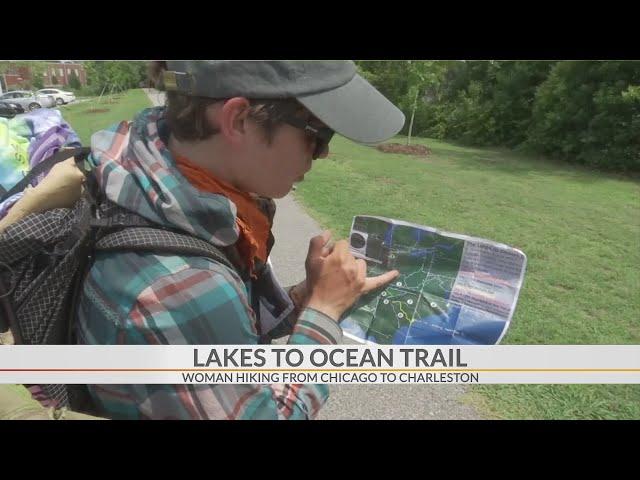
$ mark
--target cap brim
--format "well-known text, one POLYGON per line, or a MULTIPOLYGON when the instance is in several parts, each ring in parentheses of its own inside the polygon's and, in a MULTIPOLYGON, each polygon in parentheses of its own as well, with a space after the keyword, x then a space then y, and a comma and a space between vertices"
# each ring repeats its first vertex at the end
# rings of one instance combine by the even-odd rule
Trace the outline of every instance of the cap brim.
POLYGON ((358 143, 373 144, 382 142, 396 135, 404 125, 405 117, 403 113, 363 78, 356 74, 351 81, 340 87, 329 91, 297 97, 299 101, 319 119, 339 134, 358 143))

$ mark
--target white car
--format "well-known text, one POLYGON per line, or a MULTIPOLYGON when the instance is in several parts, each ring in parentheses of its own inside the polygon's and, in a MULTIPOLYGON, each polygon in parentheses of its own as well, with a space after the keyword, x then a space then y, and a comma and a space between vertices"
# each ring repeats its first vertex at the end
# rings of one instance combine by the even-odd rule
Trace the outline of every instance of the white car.
POLYGON ((41 107, 50 108, 56 106, 56 99, 51 95, 42 94, 36 93, 35 95, 32 91, 17 90, 15 91, 10 91, 1 95, 0 96, 0 101, 12 103, 20 105, 26 110, 32 111, 41 107))
POLYGON ((55 99, 57 105, 67 104, 76 100, 75 94, 73 92, 63 91, 62 90, 49 88, 50 89, 42 89, 37 91, 37 93, 45 95, 52 95, 55 99))

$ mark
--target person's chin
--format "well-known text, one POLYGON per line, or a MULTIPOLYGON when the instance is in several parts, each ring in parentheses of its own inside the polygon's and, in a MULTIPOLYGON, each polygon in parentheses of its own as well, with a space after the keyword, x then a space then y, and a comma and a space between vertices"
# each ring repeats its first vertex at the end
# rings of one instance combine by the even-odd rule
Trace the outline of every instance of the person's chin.
POLYGON ((271 198, 274 199, 280 199, 284 197, 294 189, 294 184, 290 184, 286 189, 284 189, 272 192, 271 198))
POLYGON ((304 175, 297 178, 282 186, 282 189, 275 190, 271 192, 270 198, 279 199, 284 197, 296 188, 296 184, 304 180, 304 175))

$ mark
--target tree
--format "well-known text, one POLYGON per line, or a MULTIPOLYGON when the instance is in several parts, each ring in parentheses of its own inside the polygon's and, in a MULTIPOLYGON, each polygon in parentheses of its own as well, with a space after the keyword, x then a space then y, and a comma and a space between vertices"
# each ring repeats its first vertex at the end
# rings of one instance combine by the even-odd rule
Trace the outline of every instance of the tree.
POLYGON ((407 139, 407 145, 411 144, 415 114, 418 108, 420 94, 424 94, 427 89, 436 87, 441 80, 446 68, 446 64, 442 62, 428 61, 413 61, 409 60, 407 69, 409 89, 406 95, 405 102, 411 102, 411 114, 407 139))
POLYGON ((408 145, 414 135, 431 136, 472 145, 521 146, 540 154, 596 167, 624 171, 640 171, 640 61, 452 61, 448 62, 398 61, 356 61, 362 75, 404 112, 407 119, 405 129, 408 145))
POLYGON ((357 61, 356 64, 361 75, 366 79, 388 99, 393 103, 398 105, 409 89, 407 71, 408 63, 405 61, 357 61))
POLYGON ((361 75, 373 85, 388 99, 402 110, 406 118, 410 119, 403 130, 408 132, 408 143, 409 145, 415 128, 416 117, 425 106, 420 100, 427 90, 436 90, 441 77, 445 72, 449 62, 415 60, 417 61, 357 61, 356 64, 361 75))
POLYGON ((630 171, 640 171, 640 99, 635 93, 640 86, 640 61, 563 61, 556 64, 543 84, 538 88, 533 108, 531 125, 527 133, 527 146, 536 151, 558 158, 603 168, 630 171))
POLYGON ((75 71, 72 71, 69 77, 69 81, 68 83, 69 87, 75 90, 79 90, 81 87, 81 83, 75 71))
POLYGON ((134 61, 89 61, 84 63, 88 82, 95 94, 105 90, 109 91, 119 91, 131 88, 137 88, 146 76, 146 62, 134 61))
POLYGON ((536 90, 547 78, 551 69, 555 62, 545 61, 503 61, 497 63, 497 69, 495 75, 495 83, 492 89, 491 102, 491 110, 496 123, 495 143, 512 147, 521 143, 526 139, 526 135, 531 123, 532 111, 536 90))
POLYGON ((42 75, 37 75, 36 77, 35 75, 33 82, 32 81, 33 88, 37 89, 41 89, 44 88, 44 83, 42 75))

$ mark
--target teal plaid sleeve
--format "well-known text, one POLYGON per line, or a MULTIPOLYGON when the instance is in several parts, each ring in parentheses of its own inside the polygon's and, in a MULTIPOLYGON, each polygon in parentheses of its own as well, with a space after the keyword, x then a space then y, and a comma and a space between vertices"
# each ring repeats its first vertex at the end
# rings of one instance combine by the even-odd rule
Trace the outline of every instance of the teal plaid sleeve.
MULTIPOLYGON (((139 291, 131 300, 130 307, 125 315, 101 317, 104 308, 91 308, 92 299, 99 298, 102 303, 116 301, 120 306, 107 310, 123 312, 123 303, 130 303, 122 296, 127 290, 114 293, 115 286, 90 281, 85 290, 87 297, 84 307, 82 338, 85 343, 102 344, 258 344, 258 338, 255 325, 255 316, 249 304, 244 284, 228 270, 217 264, 207 261, 207 268, 202 268, 204 259, 200 259, 198 268, 188 266, 172 268, 172 272, 158 277, 139 291), (107 299, 111 291, 113 298, 107 299)), ((194 385, 97 385, 90 388, 91 393, 104 410, 105 415, 112 418, 240 419, 305 419, 315 417, 329 395, 327 385, 294 384, 248 385, 194 385)), ((332 319, 313 309, 307 309, 302 312, 288 344, 336 344, 341 337, 341 329, 332 319)), ((142 257, 134 254, 119 254, 112 261, 138 260, 142 257)), ((143 260, 149 262, 151 255, 143 260)))

